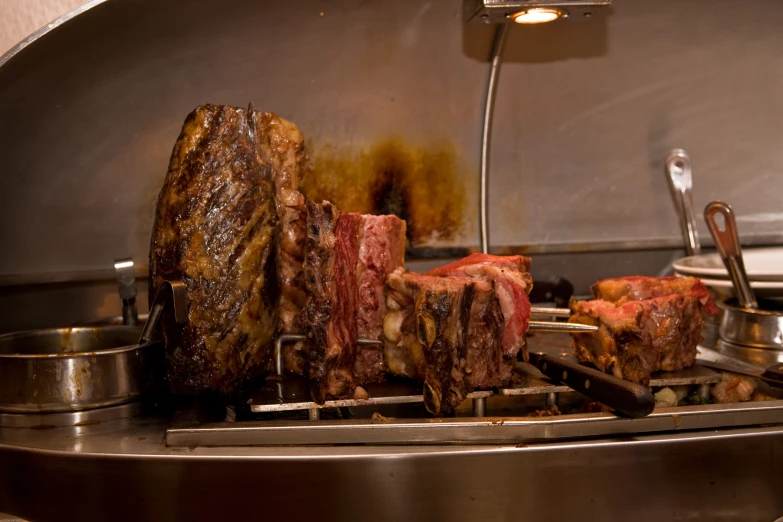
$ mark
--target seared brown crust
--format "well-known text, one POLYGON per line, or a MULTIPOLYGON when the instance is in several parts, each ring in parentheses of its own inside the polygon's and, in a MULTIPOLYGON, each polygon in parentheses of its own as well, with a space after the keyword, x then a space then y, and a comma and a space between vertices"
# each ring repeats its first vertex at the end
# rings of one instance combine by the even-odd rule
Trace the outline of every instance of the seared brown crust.
POLYGON ((698 278, 681 276, 654 277, 648 276, 627 276, 600 280, 590 287, 595 298, 617 303, 623 303, 629 301, 637 301, 666 296, 675 294, 693 296, 699 301, 705 313, 714 316, 719 312, 707 288, 698 278))
MULTIPOLYGON (((278 279, 280 286, 278 330, 282 333, 302 333, 299 316, 306 300, 302 269, 306 236, 306 213, 305 199, 299 190, 299 185, 307 170, 307 159, 304 147, 304 138, 296 125, 271 113, 256 113, 256 134, 260 158, 271 170, 275 184, 277 211, 279 218, 279 234, 275 253, 278 279)), ((304 374, 307 363, 308 344, 302 342, 283 346, 286 370, 298 374, 304 374)))
POLYGON ((680 370, 693 364, 704 323, 701 312, 701 304, 696 296, 675 294, 645 300, 616 303, 600 300, 578 302, 572 300, 571 307, 573 314, 569 322, 599 326, 598 332, 573 334, 577 357, 583 362, 589 362, 602 371, 611 372, 616 376, 636 383, 647 384, 653 372, 661 370, 669 371, 680 370))
POLYGON ((150 253, 150 301, 154 297, 162 281, 168 279, 182 279, 188 288, 188 322, 180 327, 169 320, 164 322, 169 378, 172 390, 184 394, 215 392, 224 396, 232 396, 245 379, 270 367, 277 295, 273 254, 277 225, 274 188, 268 169, 260 164, 249 121, 253 119, 247 110, 224 106, 207 105, 199 107, 188 116, 173 151, 167 175, 158 200, 150 253))
POLYGON ((319 204, 308 201, 307 240, 304 269, 304 277, 308 295, 307 303, 302 312, 302 323, 310 342, 309 365, 310 390, 314 401, 320 403, 333 399, 350 398, 353 394, 356 386, 354 371, 357 338, 356 301, 357 294, 355 273, 358 254, 358 228, 361 217, 357 214, 341 214, 330 202, 319 204))

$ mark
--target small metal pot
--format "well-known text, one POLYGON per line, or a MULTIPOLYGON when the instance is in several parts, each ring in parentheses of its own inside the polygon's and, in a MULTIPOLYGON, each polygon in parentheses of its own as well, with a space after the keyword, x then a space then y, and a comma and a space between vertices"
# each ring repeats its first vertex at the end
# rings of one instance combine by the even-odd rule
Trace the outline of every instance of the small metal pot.
POLYGON ((133 401, 145 393, 154 389, 162 376, 164 349, 162 340, 138 344, 141 328, 124 326, 103 326, 44 329, 0 335, 0 411, 21 413, 26 412, 51 412, 74 411, 120 404, 133 401))
POLYGON ((783 306, 777 301, 758 301, 759 308, 751 309, 740 306, 737 300, 733 298, 723 302, 718 302, 718 306, 723 310, 719 333, 720 338, 728 342, 755 348, 778 349, 783 350, 783 306))

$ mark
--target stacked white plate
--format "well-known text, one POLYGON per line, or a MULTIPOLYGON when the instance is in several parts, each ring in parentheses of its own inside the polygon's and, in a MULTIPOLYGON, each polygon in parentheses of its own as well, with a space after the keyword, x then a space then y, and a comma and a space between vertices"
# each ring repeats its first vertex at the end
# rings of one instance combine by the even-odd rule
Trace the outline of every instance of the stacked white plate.
MULTIPOLYGON (((746 270, 752 288, 757 297, 774 298, 783 298, 783 247, 779 248, 745 249, 743 255, 746 270)), ((672 263, 675 272, 680 275, 699 277, 705 285, 712 288, 720 294, 733 295, 733 286, 728 273, 718 253, 712 253, 682 258, 672 263)))

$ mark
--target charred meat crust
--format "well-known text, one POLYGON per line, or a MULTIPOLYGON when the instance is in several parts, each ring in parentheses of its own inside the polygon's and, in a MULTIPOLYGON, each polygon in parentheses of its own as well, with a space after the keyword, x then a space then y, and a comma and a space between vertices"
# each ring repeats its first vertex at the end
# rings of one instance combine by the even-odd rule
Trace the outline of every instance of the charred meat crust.
POLYGON ((573 315, 569 321, 599 326, 599 332, 592 334, 573 334, 577 357, 583 362, 589 362, 601 370, 630 381, 647 385, 652 373, 660 370, 671 371, 690 367, 694 361, 704 322, 699 301, 695 296, 679 295, 669 295, 655 298, 617 304, 600 300, 570 303, 573 315))
POLYGON ((492 282, 500 304, 504 325, 502 344, 505 356, 514 359, 521 350, 526 361, 527 359, 526 335, 530 320, 530 304, 528 296, 533 286, 529 272, 532 260, 523 256, 498 256, 476 253, 454 262, 430 271, 428 275, 449 277, 454 276, 469 277, 479 280, 492 282))
POLYGON ((391 274, 387 281, 388 288, 387 299, 389 310, 384 325, 384 351, 387 364, 391 372, 400 375, 424 380, 424 400, 426 408, 433 414, 448 414, 464 399, 470 389, 466 373, 470 314, 473 301, 475 282, 469 278, 424 276, 407 272, 400 268, 391 274))
POLYGON ((463 401, 469 391, 464 372, 467 354, 467 327, 469 319, 470 306, 473 296, 473 283, 465 283, 460 292, 425 291, 419 293, 415 304, 416 316, 417 338, 424 347, 426 366, 418 370, 424 375, 424 399, 427 409, 433 414, 449 414, 463 401))
POLYGON ((174 392, 182 394, 216 393, 223 396, 233 396, 246 379, 269 368, 276 320, 277 283, 275 278, 273 249, 276 240, 277 222, 274 187, 269 170, 259 163, 256 147, 252 140, 247 110, 206 104, 188 115, 173 151, 167 175, 158 199, 150 252, 150 301, 164 279, 182 279, 188 290, 188 319, 186 325, 175 325, 168 317, 164 322, 169 382, 174 392))

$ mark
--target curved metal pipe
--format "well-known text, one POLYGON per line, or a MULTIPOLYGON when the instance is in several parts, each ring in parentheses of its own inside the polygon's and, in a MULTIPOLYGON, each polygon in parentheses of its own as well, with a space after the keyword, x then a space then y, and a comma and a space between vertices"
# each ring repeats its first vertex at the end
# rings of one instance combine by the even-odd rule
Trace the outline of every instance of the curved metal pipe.
POLYGON ((496 31, 491 59, 491 65, 486 96, 481 145, 480 184, 480 213, 479 218, 481 251, 489 254, 488 211, 489 157, 492 121, 496 91, 509 24, 500 24, 496 31))

